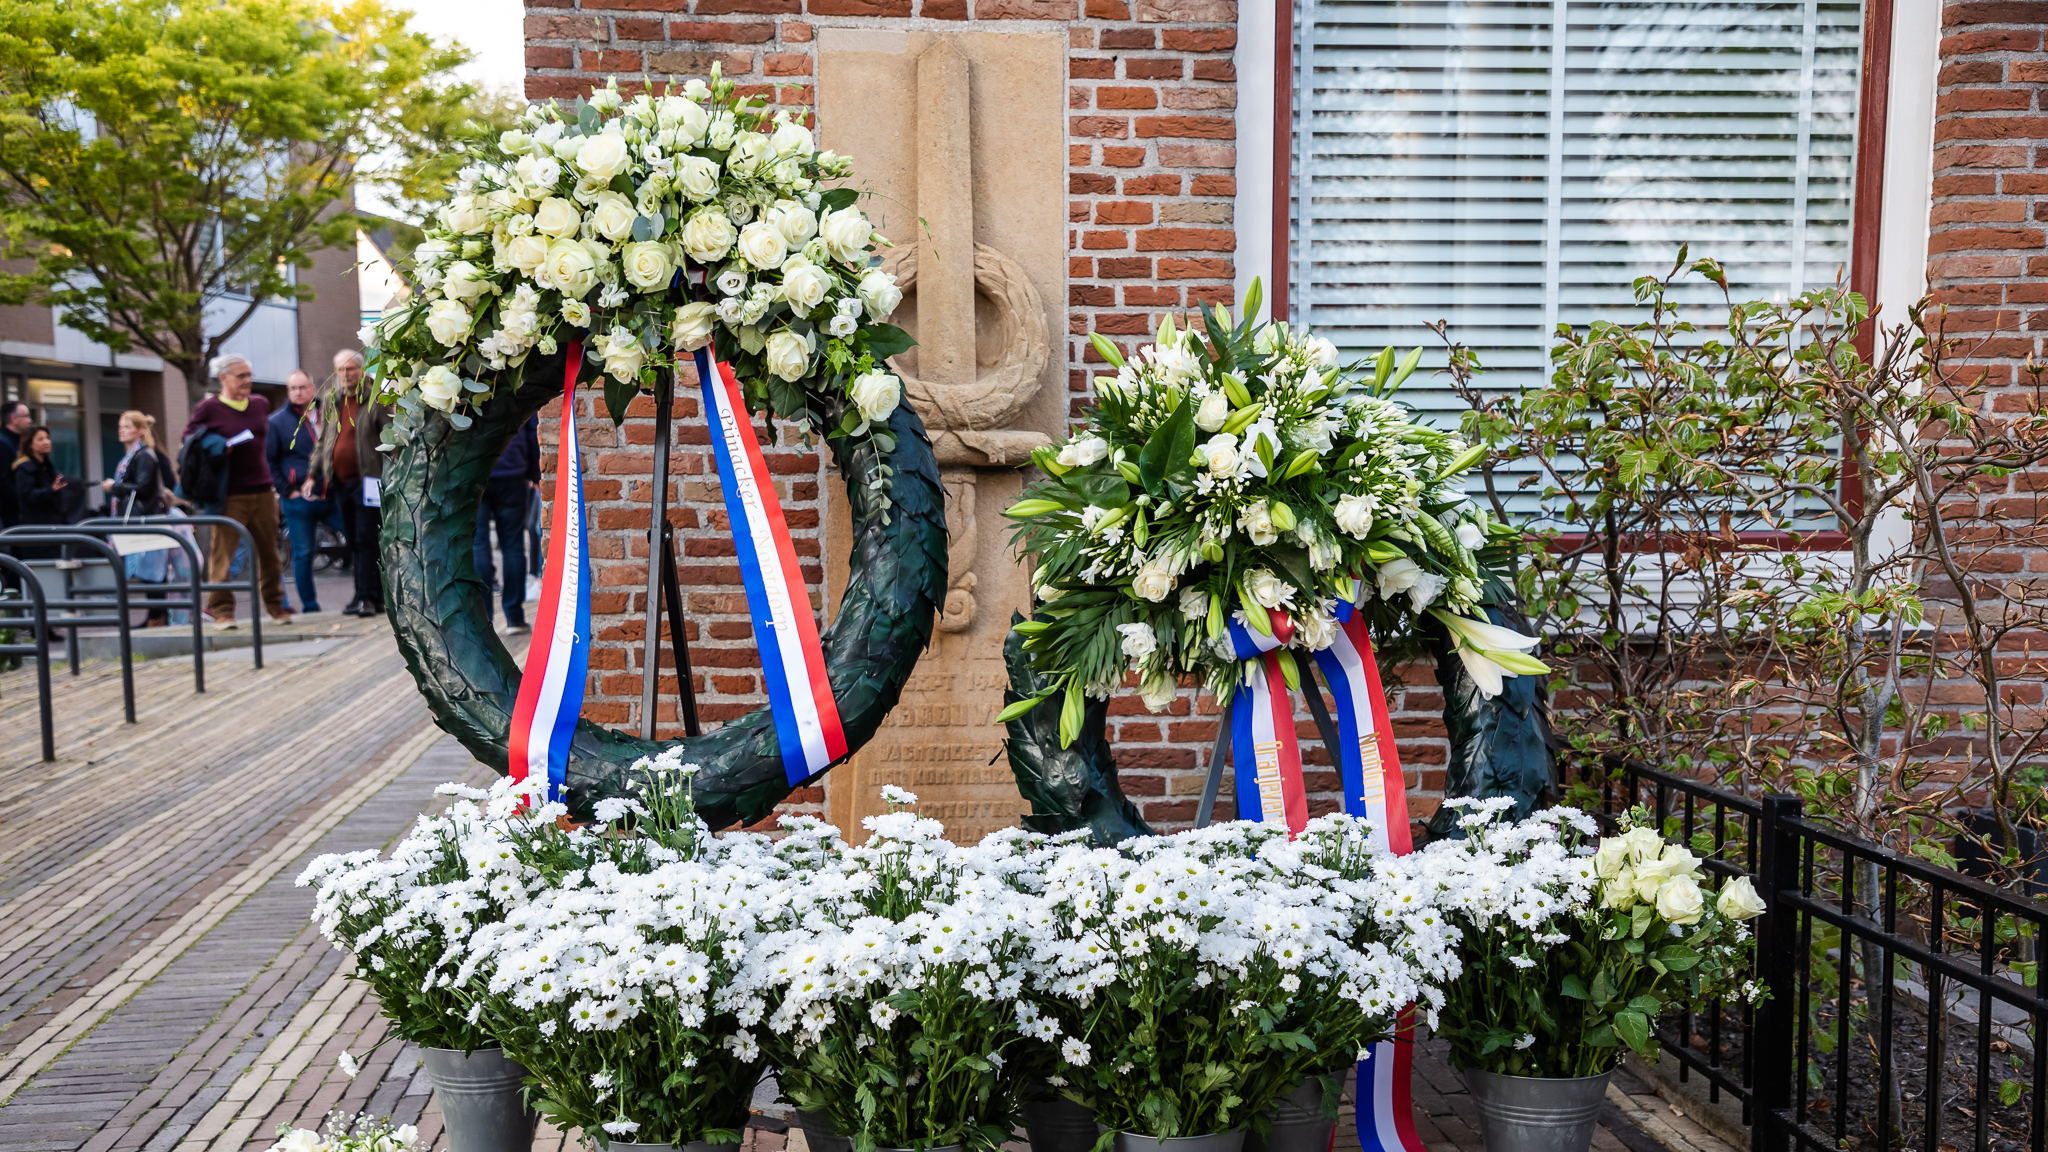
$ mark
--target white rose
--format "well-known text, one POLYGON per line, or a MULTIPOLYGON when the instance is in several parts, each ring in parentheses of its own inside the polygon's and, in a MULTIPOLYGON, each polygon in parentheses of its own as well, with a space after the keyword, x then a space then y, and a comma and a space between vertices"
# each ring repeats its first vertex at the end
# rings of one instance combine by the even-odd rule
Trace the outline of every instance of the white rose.
POLYGON ((808 373, 811 349, 808 338, 783 328, 770 336, 766 348, 766 363, 770 373, 786 381, 793 382, 803 379, 808 373))
POLYGON ((519 155, 532 149, 534 142, 533 137, 527 133, 516 129, 503 132, 500 136, 500 148, 508 154, 519 155))
POLYGON ((728 296, 736 296, 747 288, 747 278, 745 272, 736 268, 728 268, 716 277, 715 285, 722 294, 728 296))
POLYGON ((818 224, 816 215, 807 207, 794 201, 785 200, 777 203, 766 216, 767 220, 775 225, 792 249, 800 248, 817 233, 818 224))
POLYGON ((493 287, 486 273, 469 260, 456 262, 447 269, 443 290, 445 295, 468 302, 473 302, 485 294, 493 287))
POLYGON ((1109 447, 1106 441, 1097 436, 1089 435, 1075 440, 1062 447, 1057 456, 1057 462, 1067 467, 1085 467, 1097 463, 1108 455, 1109 447))
POLYGON ((766 270, 778 268, 788 256, 788 246, 783 235, 774 225, 764 221, 756 221, 739 230, 738 251, 755 269, 766 270))
POLYGON ((472 234, 483 231, 488 225, 488 215, 483 205, 470 195, 462 193, 441 209, 440 215, 444 226, 457 233, 472 234))
POLYGON ((455 371, 444 365, 437 365, 427 370, 420 382, 421 399, 429 405, 445 412, 451 412, 462 393, 461 379, 455 371))
POLYGON ((1153 602, 1163 601, 1174 590, 1175 578, 1169 569, 1155 560, 1146 562, 1134 578, 1133 589, 1143 599, 1153 602))
POLYGON ((472 323, 471 311, 458 301, 445 299, 434 301, 428 310, 426 322, 430 332, 442 345, 453 346, 459 343, 467 333, 472 323))
POLYGON ((607 182, 627 170, 631 161, 630 151, 622 132, 609 129, 596 135, 583 138, 583 143, 576 153, 575 162, 578 168, 594 181, 607 182))
POLYGON ((1378 590, 1382 598, 1388 598, 1416 587, 1426 574, 1414 560, 1402 557, 1381 565, 1377 570, 1376 579, 1378 590))
MULTIPOLYGON (((783 284, 785 299, 799 315, 807 315, 821 305, 831 284, 831 276, 821 267, 808 263, 784 270, 783 284)), ((745 238, 743 233, 742 244, 744 248, 745 238)))
POLYGON ((685 147, 694 145, 702 141, 710 122, 709 114, 700 106, 686 99, 672 97, 662 100, 659 119, 666 125, 671 125, 678 131, 678 142, 685 147))
POLYGON ((694 212, 686 222, 681 234, 684 251, 690 259, 700 264, 706 264, 723 258, 731 248, 736 234, 729 217, 715 207, 694 212))
POLYGON ((1200 589, 1191 587, 1182 590, 1179 600, 1179 609, 1183 616, 1191 620, 1200 620, 1208 614, 1208 595, 1200 589))
POLYGON ((554 156, 538 153, 523 156, 516 164, 515 170, 520 180, 529 186, 543 193, 554 188, 561 179, 561 164, 554 156))
POLYGON ((569 298, 579 300, 588 295, 597 282, 597 261, 587 246, 575 240, 561 239, 551 245, 538 279, 545 277, 543 286, 552 288, 569 298))
POLYGON ((1245 580, 1246 590, 1256 604, 1266 608, 1278 608, 1286 604, 1295 593, 1296 588, 1268 569, 1258 569, 1250 573, 1245 580))
POLYGON ((1766 911, 1766 906, 1747 876, 1739 876, 1721 888, 1715 906, 1722 916, 1736 920, 1750 920, 1766 911))
POLYGON ((777 156, 784 157, 808 153, 813 150, 810 132, 799 124, 786 121, 779 125, 769 138, 769 142, 777 156))
POLYGON ((1630 910, 1637 902, 1633 870, 1623 867, 1615 876, 1608 879, 1604 887, 1602 907, 1625 911, 1630 910))
POLYGON ((513 237, 504 249, 506 262, 528 277, 534 276, 545 260, 550 246, 547 238, 537 233, 513 237))
POLYGON ((1655 829, 1647 827, 1636 827, 1623 834, 1621 839, 1628 849, 1632 862, 1655 861, 1661 859, 1665 852, 1666 842, 1655 829))
POLYGON ((720 186, 720 169, 715 161, 699 156, 689 156, 677 160, 675 167, 674 185, 694 202, 703 203, 717 196, 720 186))
POLYGON ((573 234, 581 226, 581 216, 575 204, 568 199, 551 196, 542 201, 533 216, 533 226, 539 232, 554 239, 573 234))
POLYGON ((630 238, 637 213, 633 204, 621 194, 607 190, 597 194, 591 213, 591 224, 598 234, 613 242, 621 242, 630 238))
POLYGON ((1701 919, 1703 912, 1703 898, 1698 883, 1688 876, 1680 876, 1666 881, 1656 894, 1656 912, 1669 923, 1683 925, 1695 924, 1701 919))
POLYGON ((1338 350, 1329 339, 1321 337, 1313 337, 1306 342, 1310 360, 1315 367, 1325 370, 1335 367, 1338 362, 1338 350))
POLYGON ((1333 517, 1339 530, 1360 539, 1365 538, 1370 532, 1374 522, 1371 499, 1348 493, 1340 498, 1333 511, 1333 517))
POLYGON ((766 137, 754 132, 747 132, 731 148, 726 161, 725 170, 732 175, 743 179, 755 177, 761 173, 764 166, 774 160, 773 149, 766 137))
POLYGON ((713 334, 714 306, 705 302, 692 302, 679 308, 671 324, 670 339, 681 351, 693 352, 709 343, 713 334))
POLYGON ((591 321, 591 311, 589 305, 579 300, 564 300, 561 306, 561 315, 564 321, 576 326, 587 328, 591 321))
POLYGON ((1237 526, 1246 531, 1254 545, 1262 547, 1272 544, 1278 539, 1278 530, 1273 521, 1271 510, 1267 501, 1261 500, 1246 507, 1240 514, 1237 526))
POLYGON ((1614 879, 1628 863, 1628 853, 1626 844, 1618 837, 1606 837, 1601 840, 1593 859, 1596 872, 1602 879, 1614 879))
POLYGON ((634 241, 624 245, 621 256, 625 279, 641 292, 652 292, 668 287, 675 271, 675 261, 669 245, 660 241, 634 241))
MULTIPOLYGON (((564 162, 573 162, 587 138, 582 136, 569 136, 557 135, 551 139, 541 140, 558 159, 564 162)), ((559 131, 560 125, 548 126, 559 131)))
POLYGON ((1217 479, 1228 479, 1234 477, 1239 470, 1241 461, 1237 448, 1237 437, 1228 433, 1221 433, 1211 438, 1201 449, 1210 474, 1217 479))
POLYGON ((820 223, 819 234, 832 258, 844 262, 854 262, 864 257, 873 229, 867 218, 856 207, 847 207, 827 214, 820 223))
POLYGON ((1214 433, 1224 425, 1230 415, 1231 407, 1228 396, 1220 390, 1210 393, 1199 405, 1194 418, 1196 425, 1206 432, 1214 433))
POLYGON ((889 373, 877 370, 862 375, 855 380, 851 390, 852 398, 866 419, 875 424, 890 418, 900 401, 901 391, 900 379, 889 373))
POLYGON ((1119 625, 1117 629, 1122 635, 1121 649, 1124 655, 1136 660, 1150 655, 1158 649, 1156 634, 1149 624, 1141 622, 1119 625))
POLYGON ((604 359, 604 371, 623 383, 634 383, 646 361, 646 351, 637 338, 627 329, 615 328, 606 337, 601 337, 599 347, 604 359))
POLYGON ((1150 712, 1157 713, 1162 712, 1171 705, 1177 694, 1178 686, 1173 676, 1162 671, 1145 677, 1141 681, 1139 688, 1140 699, 1150 712))
POLYGON ((886 320, 900 303, 903 295, 894 276, 879 269, 872 269, 864 274, 858 284, 857 292, 869 316, 878 321, 886 320))

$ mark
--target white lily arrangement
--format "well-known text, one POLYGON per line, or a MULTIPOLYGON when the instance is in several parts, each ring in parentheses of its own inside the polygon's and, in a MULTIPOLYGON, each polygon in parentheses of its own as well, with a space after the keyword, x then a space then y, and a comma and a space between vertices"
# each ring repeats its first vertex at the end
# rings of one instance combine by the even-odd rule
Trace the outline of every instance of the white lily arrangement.
POLYGON ((1380 636, 1410 636, 1425 618, 1440 622, 1483 695, 1498 695, 1506 675, 1542 675, 1548 667, 1528 653, 1539 641, 1486 621, 1486 606, 1508 603, 1503 571, 1516 533, 1465 496, 1460 477, 1484 457, 1458 435, 1421 424, 1394 396, 1419 361, 1420 349, 1398 362, 1389 348, 1375 359, 1344 367, 1331 341, 1279 323, 1258 324, 1256 285, 1239 322, 1213 306, 1199 330, 1163 320, 1152 342, 1129 360, 1099 335, 1095 347, 1117 374, 1095 379, 1097 401, 1074 436, 1033 456, 1049 479, 1032 484, 1009 510, 1018 548, 1037 554, 1034 618, 1017 626, 1034 668, 1052 682, 1046 692, 1011 706, 1002 716, 1010 720, 1056 695, 1062 696, 1062 739, 1075 738, 1087 697, 1105 698, 1134 673, 1144 702, 1156 712, 1171 702, 1182 676, 1196 675, 1221 701, 1229 699, 1242 671, 1227 630, 1232 622, 1306 652, 1331 647, 1345 603, 1354 604, 1380 636))
POLYGON ((393 1126, 387 1118, 361 1114, 351 1117, 337 1111, 329 1114, 320 1130, 295 1128, 287 1124, 278 1126, 277 1139, 267 1152, 418 1152, 419 1145, 417 1128, 410 1124, 393 1126))
POLYGON ((1448 801, 1469 810, 1459 819, 1464 839, 1442 840, 1381 865, 1395 882, 1441 913, 1454 930, 1463 978, 1444 986, 1448 999, 1437 1033, 1451 1041, 1453 1065, 1509 1075, 1569 1078, 1597 1075, 1614 1067, 1628 1051, 1656 1060, 1655 1018, 1668 1010, 1702 1008, 1710 999, 1756 999, 1760 988, 1748 976, 1754 943, 1746 923, 1765 908, 1747 877, 1736 877, 1711 894, 1702 885, 1701 859, 1683 845, 1666 841, 1644 809, 1625 817, 1623 834, 1599 839, 1592 819, 1575 809, 1551 808, 1514 823, 1501 820, 1511 799, 1448 801))

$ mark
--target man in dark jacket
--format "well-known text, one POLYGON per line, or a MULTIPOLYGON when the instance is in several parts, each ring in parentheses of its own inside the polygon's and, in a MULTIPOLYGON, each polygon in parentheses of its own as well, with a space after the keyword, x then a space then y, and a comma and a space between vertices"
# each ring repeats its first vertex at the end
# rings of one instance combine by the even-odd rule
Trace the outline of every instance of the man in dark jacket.
POLYGON ((381 529, 381 473, 384 454, 377 451, 391 410, 374 400, 375 386, 364 379, 363 360, 359 352, 345 348, 334 356, 335 371, 323 390, 321 435, 312 463, 312 473, 338 501, 351 548, 355 598, 342 611, 350 616, 374 616, 384 614, 379 537, 381 529))
POLYGON ((524 542, 525 528, 529 507, 539 486, 540 474, 536 416, 521 427, 504 450, 488 481, 479 510, 474 548, 474 567, 486 587, 487 613, 493 573, 490 533, 495 525, 502 564, 502 604, 509 632, 524 633, 529 627, 523 612, 527 572, 524 542))
MULTIPOLYGON (((10 478, 13 466, 21 451, 21 438, 34 422, 28 405, 20 400, 0 402, 0 466, 10 478)), ((11 483, 0 483, 0 530, 20 523, 17 501, 11 483)))
POLYGON ((304 615, 322 612, 312 574, 312 562, 317 543, 317 524, 330 523, 338 533, 343 530, 336 507, 312 475, 312 459, 318 447, 322 422, 315 402, 316 385, 304 371, 294 371, 287 381, 288 403, 269 417, 266 450, 271 475, 280 499, 292 549, 293 576, 304 615))

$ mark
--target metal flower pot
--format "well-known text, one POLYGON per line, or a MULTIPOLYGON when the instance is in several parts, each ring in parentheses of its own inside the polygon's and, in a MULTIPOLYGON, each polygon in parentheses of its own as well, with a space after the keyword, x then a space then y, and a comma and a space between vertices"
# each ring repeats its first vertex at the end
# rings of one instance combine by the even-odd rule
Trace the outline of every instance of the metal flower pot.
POLYGON ((796 1125, 804 1134, 809 1152, 852 1152, 852 1142, 850 1138, 838 1135, 825 1115, 797 1109, 794 1113, 796 1125))
POLYGON ((1100 1134, 1092 1109, 1055 1092, 1045 1097, 1027 1100, 1022 1105, 1022 1115, 1032 1152, 1090 1152, 1100 1134))
POLYGON ((1478 1113, 1480 1134, 1488 1152, 1588 1152, 1612 1071, 1589 1077, 1565 1079, 1523 1077, 1466 1069, 1463 1074, 1478 1113))
POLYGON ((441 1112, 450 1152, 530 1152, 538 1114, 526 1106, 522 1086, 528 1070, 495 1047, 465 1053, 461 1050, 423 1047, 420 1056, 431 1080, 441 1112))
POLYGON ((1290 1094, 1275 1101, 1265 1112, 1273 1127, 1271 1138, 1262 1140, 1255 1131, 1247 1131, 1243 1152, 1328 1152, 1336 1125, 1336 1118, 1324 1116, 1322 1103, 1323 1095, 1321 1082, 1312 1078, 1305 1081, 1290 1094))
POLYGON ((1114 1147, 1115 1152, 1242 1152, 1246 1134, 1242 1128, 1231 1132, 1190 1137, 1162 1138, 1122 1131, 1117 1132, 1114 1147))

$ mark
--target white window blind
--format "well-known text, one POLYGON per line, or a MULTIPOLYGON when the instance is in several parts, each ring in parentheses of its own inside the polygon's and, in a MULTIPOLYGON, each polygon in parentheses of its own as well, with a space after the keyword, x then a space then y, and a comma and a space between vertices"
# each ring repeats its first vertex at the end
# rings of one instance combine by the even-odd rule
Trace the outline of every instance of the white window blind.
MULTIPOLYGON (((1446 359, 1427 323, 1447 319, 1453 338, 1475 349, 1488 369, 1481 386, 1500 389, 1539 383, 1547 374, 1547 338, 1559 323, 1638 319, 1631 281, 1668 271, 1680 242, 1727 265, 1737 298, 1783 298, 1836 280, 1848 261, 1860 46, 1861 0, 1677 3, 1612 0, 1297 0, 1289 318, 1309 324, 1353 355, 1423 345, 1425 367, 1404 389, 1406 400, 1448 427, 1465 407, 1429 370, 1446 359)), ((1681 299, 1718 306, 1718 292, 1694 277, 1681 299)))

